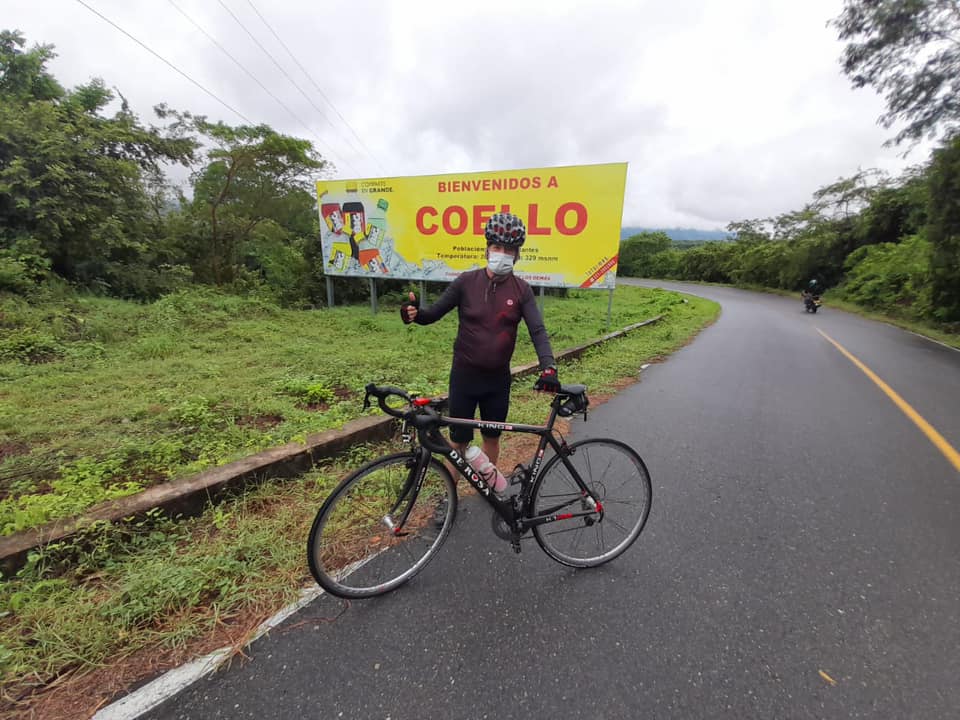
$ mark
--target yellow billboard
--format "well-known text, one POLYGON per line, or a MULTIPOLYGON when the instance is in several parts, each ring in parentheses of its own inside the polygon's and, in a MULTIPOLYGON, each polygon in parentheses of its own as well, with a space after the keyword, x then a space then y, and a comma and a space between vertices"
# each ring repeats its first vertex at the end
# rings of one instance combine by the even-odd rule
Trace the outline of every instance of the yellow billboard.
POLYGON ((514 272, 534 285, 552 287, 614 287, 618 253, 627 163, 606 164, 445 175, 326 181, 317 182, 324 270, 327 275, 438 281, 450 281, 462 272, 485 265, 484 225, 494 212, 513 212, 526 224, 527 237, 514 272))

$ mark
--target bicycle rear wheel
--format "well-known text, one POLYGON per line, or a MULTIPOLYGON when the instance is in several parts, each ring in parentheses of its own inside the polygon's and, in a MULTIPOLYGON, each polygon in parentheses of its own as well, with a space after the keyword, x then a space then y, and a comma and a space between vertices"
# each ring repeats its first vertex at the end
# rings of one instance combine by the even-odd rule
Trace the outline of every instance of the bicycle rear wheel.
POLYGON ((422 485, 415 499, 410 478, 416 467, 416 458, 408 452, 385 456, 363 466, 344 479, 323 504, 314 521, 308 540, 308 562, 314 578, 328 593, 345 598, 368 598, 391 591, 409 580, 425 567, 448 536, 455 517, 457 506, 456 485, 447 468, 435 458, 430 458, 422 485), (409 509, 407 520, 397 533, 394 529, 409 509))
MULTIPOLYGON (((651 481, 646 467, 639 455, 625 443, 611 439, 587 439, 570 444, 568 460, 582 481, 602 504, 603 511, 599 518, 591 515, 547 523, 533 528, 534 536, 541 547, 550 557, 563 564, 575 567, 592 567, 608 562, 623 553, 640 535, 650 511, 652 496, 651 481)), ((590 506, 560 455, 549 460, 537 480, 532 492, 533 515, 576 513, 588 510, 590 506)))

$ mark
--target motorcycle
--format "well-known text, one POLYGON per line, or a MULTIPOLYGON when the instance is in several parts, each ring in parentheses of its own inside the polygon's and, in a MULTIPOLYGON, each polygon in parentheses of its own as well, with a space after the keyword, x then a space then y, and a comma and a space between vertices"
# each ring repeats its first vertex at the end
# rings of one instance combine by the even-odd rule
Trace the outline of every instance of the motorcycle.
POLYGON ((818 309, 822 304, 820 295, 805 293, 803 295, 804 306, 807 313, 816 313, 818 309))

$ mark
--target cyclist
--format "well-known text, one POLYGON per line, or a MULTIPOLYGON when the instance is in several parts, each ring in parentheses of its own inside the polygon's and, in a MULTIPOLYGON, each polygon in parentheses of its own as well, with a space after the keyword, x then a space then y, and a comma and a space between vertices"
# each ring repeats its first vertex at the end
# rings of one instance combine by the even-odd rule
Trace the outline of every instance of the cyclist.
MULTIPOLYGON (((525 226, 520 218, 510 213, 496 213, 485 225, 487 267, 461 273, 445 290, 437 301, 428 307, 421 308, 413 291, 400 309, 403 322, 426 325, 437 321, 454 308, 458 308, 459 324, 449 382, 449 414, 454 417, 473 418, 479 405, 481 420, 504 422, 507 416, 511 384, 510 363, 515 347, 518 325, 522 317, 526 324, 538 356, 541 374, 535 386, 539 390, 556 392, 560 389, 554 357, 543 320, 530 285, 512 272, 525 238, 525 226)), ((484 452, 495 466, 499 458, 499 430, 481 429, 484 452)), ((474 436, 471 428, 450 428, 451 442, 462 454, 474 436)))

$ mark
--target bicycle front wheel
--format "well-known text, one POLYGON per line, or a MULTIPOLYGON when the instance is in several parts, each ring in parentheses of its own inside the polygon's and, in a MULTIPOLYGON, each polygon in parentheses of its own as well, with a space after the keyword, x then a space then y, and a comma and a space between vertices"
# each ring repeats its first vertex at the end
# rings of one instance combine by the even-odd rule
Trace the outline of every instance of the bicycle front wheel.
MULTIPOLYGON (((575 567, 592 567, 608 562, 623 553, 640 535, 650 511, 652 496, 650 476, 640 456, 627 444, 611 439, 587 439, 571 444, 566 458, 579 478, 602 504, 602 514, 577 517, 543 524, 533 528, 534 535, 541 548, 552 558, 563 564, 575 567)), ((550 459, 537 479, 532 495, 533 515, 579 513, 588 510, 590 506, 562 457, 558 455, 550 459)))
POLYGON ((397 453, 372 461, 345 478, 323 504, 314 521, 308 540, 308 562, 314 578, 328 593, 345 598, 366 598, 389 592, 411 579, 431 560, 450 532, 457 508, 456 485, 447 468, 435 458, 430 458, 422 485, 415 497, 412 476, 416 468, 416 458, 409 453, 397 453), (407 520, 399 526, 406 513, 407 520))

